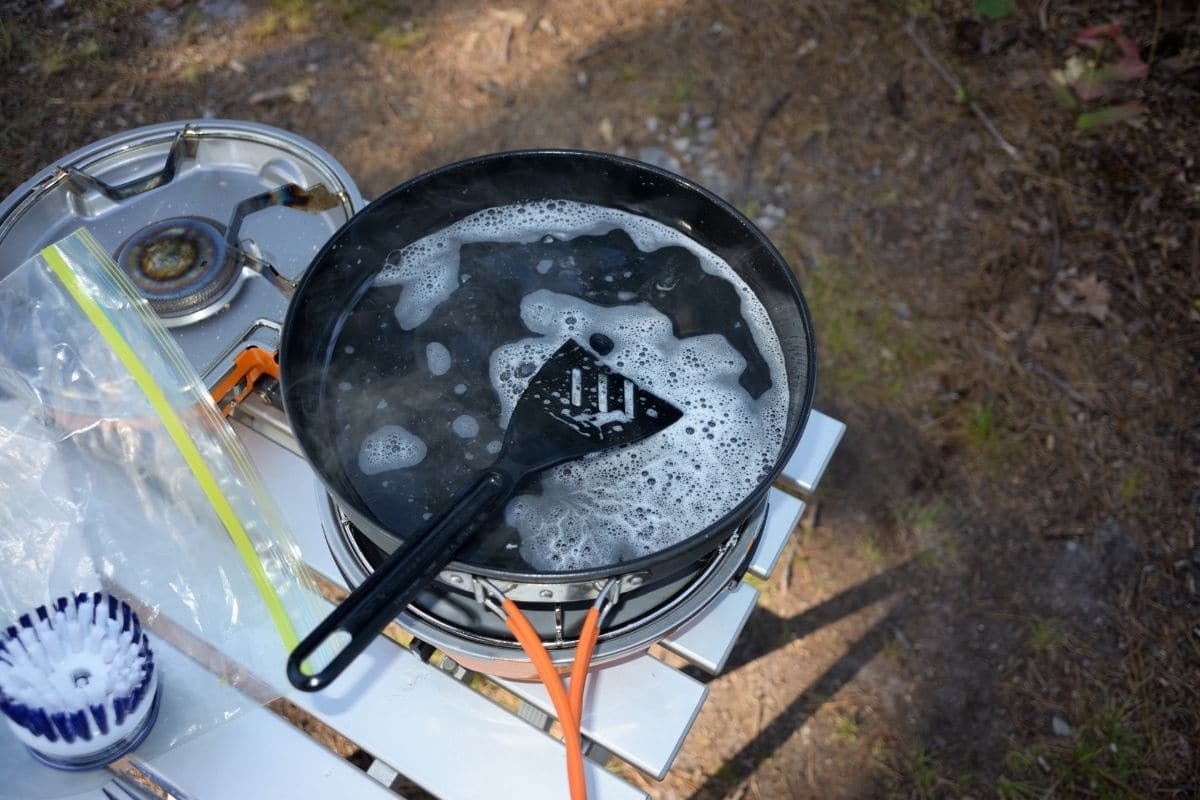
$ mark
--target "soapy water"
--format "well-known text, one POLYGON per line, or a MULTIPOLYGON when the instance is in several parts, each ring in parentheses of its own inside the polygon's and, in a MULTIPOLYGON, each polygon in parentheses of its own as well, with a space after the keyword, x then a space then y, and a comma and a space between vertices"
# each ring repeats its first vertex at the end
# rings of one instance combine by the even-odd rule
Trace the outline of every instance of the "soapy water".
POLYGON ((603 363, 684 411, 681 420, 641 442, 553 468, 542 475, 541 492, 520 494, 506 506, 506 522, 521 532, 521 556, 541 570, 579 569, 598 563, 613 563, 661 550, 716 521, 751 492, 772 464, 785 429, 786 395, 775 389, 756 402, 738 382, 746 362, 719 333, 680 340, 673 335, 671 320, 646 304, 605 308, 572 296, 541 291, 530 294, 522 301, 522 320, 536 336, 500 347, 491 356, 491 379, 501 401, 500 423, 505 426, 529 381, 517 375, 521 363, 542 363, 569 337, 583 342, 600 331, 615 343, 603 363))
POLYGON ((465 414, 456 418, 452 423, 451 427, 455 434, 461 438, 468 439, 475 437, 479 433, 480 426, 473 416, 465 414))
POLYGON ((426 347, 426 358, 428 369, 435 376, 440 376, 449 371, 452 363, 452 357, 449 351, 444 345, 439 342, 430 342, 426 347))
POLYGON ((394 470, 411 468, 419 464, 427 454, 427 448, 423 441, 402 427, 394 425, 385 425, 366 438, 360 448, 359 467, 365 474, 373 475, 394 470))
POLYGON ((350 401, 356 393, 338 393, 335 415, 363 479, 350 478, 384 527, 397 532, 418 530, 496 456, 512 411, 534 372, 570 337, 592 350, 605 365, 683 410, 683 418, 664 431, 635 444, 556 467, 531 481, 508 504, 503 515, 459 556, 464 561, 550 572, 601 567, 663 550, 717 521, 750 493, 773 465, 783 441, 789 399, 783 354, 764 307, 728 264, 679 232, 658 223, 617 210, 564 201, 549 201, 487 209, 390 255, 338 340, 354 343, 357 356, 335 347, 331 373, 365 390, 363 402, 350 401), (378 408, 380 392, 393 400, 378 408))

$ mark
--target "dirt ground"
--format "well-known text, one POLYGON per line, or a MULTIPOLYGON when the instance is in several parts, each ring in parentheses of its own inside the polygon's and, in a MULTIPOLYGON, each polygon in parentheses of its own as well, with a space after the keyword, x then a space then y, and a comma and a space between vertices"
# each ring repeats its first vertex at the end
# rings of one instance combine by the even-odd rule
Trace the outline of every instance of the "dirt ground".
POLYGON ((1200 797, 1200 393, 1200 15, 1194 2, 1019 0, 1008 14, 1001 3, 672 0, 442 0, 54 2, 0 2, 0 192, 83 143, 141 124, 188 117, 246 118, 294 130, 330 150, 371 197, 415 174, 471 154, 541 144, 623 152, 686 174, 731 199, 771 235, 799 275, 815 319, 820 357, 817 407, 848 422, 848 433, 778 575, 767 585, 731 666, 710 684, 711 697, 665 782, 625 772, 657 798, 1056 797, 1200 797), (1093 127, 1091 112, 1131 100, 1132 118, 1093 127), (1052 70, 1077 77, 1081 67, 1097 78, 1091 86, 1052 90, 1052 70), (1079 38, 1087 26, 1118 21, 1133 50, 1110 32, 1079 38))

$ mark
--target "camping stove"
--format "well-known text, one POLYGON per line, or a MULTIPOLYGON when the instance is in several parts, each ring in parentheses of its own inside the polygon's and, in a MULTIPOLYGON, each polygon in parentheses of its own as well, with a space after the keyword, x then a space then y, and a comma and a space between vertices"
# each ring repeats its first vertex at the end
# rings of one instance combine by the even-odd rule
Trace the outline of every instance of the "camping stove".
POLYGON ((217 386, 246 348, 256 347, 273 354, 292 290, 318 248, 364 204, 348 173, 323 150, 292 133, 240 120, 157 124, 114 136, 81 149, 35 175, 0 204, 0 278, 48 245, 83 226, 104 246, 149 303, 209 387, 217 386))

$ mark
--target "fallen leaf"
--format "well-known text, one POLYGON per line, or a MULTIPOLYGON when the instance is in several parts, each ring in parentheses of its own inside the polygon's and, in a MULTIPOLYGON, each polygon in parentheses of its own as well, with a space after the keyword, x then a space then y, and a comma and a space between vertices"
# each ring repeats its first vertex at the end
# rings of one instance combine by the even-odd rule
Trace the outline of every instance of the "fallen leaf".
POLYGON ((1055 300, 1065 312, 1090 315, 1099 322, 1104 322, 1110 313, 1109 304, 1111 297, 1111 290, 1093 274, 1078 278, 1066 278, 1055 292, 1055 300))

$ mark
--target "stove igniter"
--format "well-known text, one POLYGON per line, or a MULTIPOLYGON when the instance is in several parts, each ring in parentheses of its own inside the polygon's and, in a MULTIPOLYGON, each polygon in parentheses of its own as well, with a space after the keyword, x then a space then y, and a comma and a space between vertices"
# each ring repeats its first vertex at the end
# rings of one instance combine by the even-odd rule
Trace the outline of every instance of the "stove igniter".
POLYGON ((117 262, 160 317, 171 318, 198 313, 213 307, 236 281, 239 271, 236 255, 226 247, 224 228, 220 223, 202 218, 179 217, 163 220, 141 229, 121 246, 117 254, 117 262))

